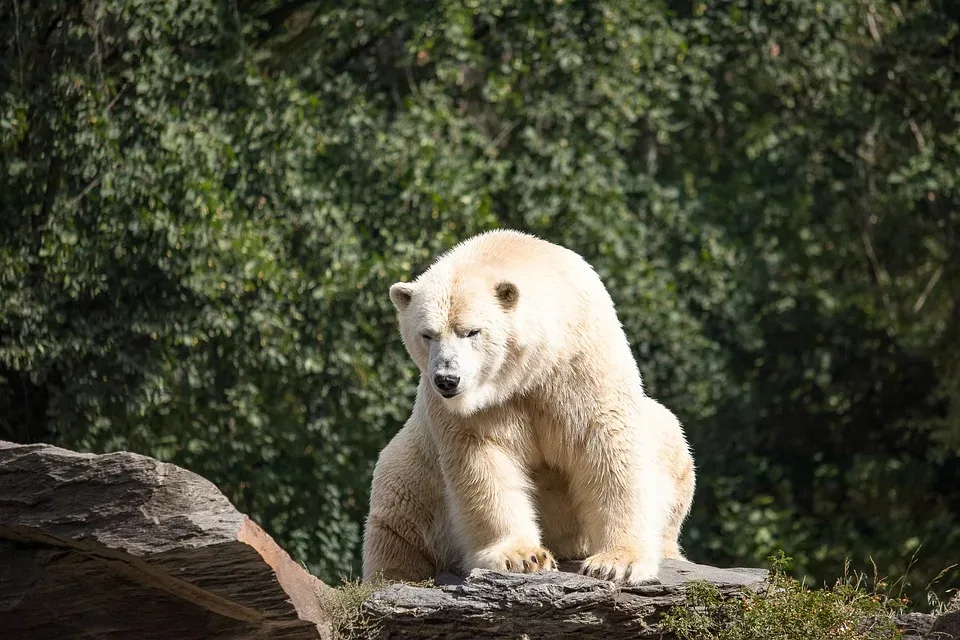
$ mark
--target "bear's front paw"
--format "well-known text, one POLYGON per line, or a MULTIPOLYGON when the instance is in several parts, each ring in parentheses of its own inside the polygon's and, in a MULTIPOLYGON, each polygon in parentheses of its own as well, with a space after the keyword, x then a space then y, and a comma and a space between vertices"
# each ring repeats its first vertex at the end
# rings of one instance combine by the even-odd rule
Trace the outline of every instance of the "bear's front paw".
POLYGON ((552 571, 557 571, 557 563, 550 551, 538 545, 521 542, 507 542, 485 549, 474 555, 471 565, 476 568, 523 573, 529 573, 543 570, 552 571))
POLYGON ((614 550, 596 554, 587 558, 583 562, 579 573, 604 580, 609 580, 635 586, 657 582, 657 577, 659 562, 648 554, 642 554, 634 550, 614 550))

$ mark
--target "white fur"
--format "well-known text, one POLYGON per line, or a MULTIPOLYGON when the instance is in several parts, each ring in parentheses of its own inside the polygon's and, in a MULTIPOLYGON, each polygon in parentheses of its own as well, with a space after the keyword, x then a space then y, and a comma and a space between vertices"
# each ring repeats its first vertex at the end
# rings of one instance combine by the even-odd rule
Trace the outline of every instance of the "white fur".
POLYGON ((393 284, 389 294, 397 309, 402 340, 422 375, 410 420, 382 452, 376 466, 364 542, 364 577, 414 581, 432 578, 442 569, 465 572, 475 567, 527 571, 556 568, 555 559, 582 559, 584 573, 633 584, 655 577, 661 557, 681 557, 678 540, 681 526, 689 511, 695 484, 695 467, 679 422, 670 411, 644 393, 640 374, 608 293, 594 270, 576 253, 526 234, 505 230, 483 233, 451 249, 414 282, 393 284), (458 395, 444 398, 434 383, 435 375, 458 375, 458 395))

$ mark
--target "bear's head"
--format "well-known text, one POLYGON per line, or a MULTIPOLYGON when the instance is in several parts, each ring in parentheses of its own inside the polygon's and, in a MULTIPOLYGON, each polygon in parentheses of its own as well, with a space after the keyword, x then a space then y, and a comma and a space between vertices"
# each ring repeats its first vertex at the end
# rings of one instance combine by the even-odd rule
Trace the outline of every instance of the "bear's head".
POLYGON ((390 287, 389 294, 398 314, 401 336, 406 349, 419 368, 425 383, 449 410, 466 416, 493 403, 501 397, 506 385, 501 378, 515 345, 515 317, 521 292, 513 281, 481 272, 471 273, 466 269, 452 275, 445 270, 430 270, 412 283, 397 282, 390 287))

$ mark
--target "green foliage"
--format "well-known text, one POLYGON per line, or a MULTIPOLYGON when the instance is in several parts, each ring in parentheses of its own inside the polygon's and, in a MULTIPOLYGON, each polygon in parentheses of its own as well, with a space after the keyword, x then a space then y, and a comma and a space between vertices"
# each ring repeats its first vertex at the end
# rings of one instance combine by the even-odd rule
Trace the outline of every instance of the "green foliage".
POLYGON ((650 392, 678 412, 690 435, 701 475, 683 545, 693 560, 754 565, 780 547, 792 551, 796 572, 818 581, 836 574, 847 556, 862 565, 871 556, 888 573, 911 572, 913 598, 960 549, 960 259, 959 26, 953 5, 935 0, 885 5, 859 0, 732 0, 722 3, 520 1, 392 3, 277 0, 112 0, 81 2, 20 0, 0 6, 0 264, 0 437, 102 451, 124 448, 174 461, 208 477, 314 572, 329 581, 356 573, 370 478, 377 453, 407 418, 417 375, 400 344, 386 288, 396 280, 409 279, 451 244, 486 228, 511 227, 532 231, 580 252, 596 267, 614 297, 650 392))
POLYGON ((903 635, 894 623, 893 616, 902 611, 903 600, 891 598, 876 589, 868 591, 862 587, 859 580, 844 579, 829 589, 809 589, 786 573, 789 560, 781 554, 772 558, 771 572, 765 588, 755 591, 745 590, 741 597, 721 597, 718 588, 708 583, 695 583, 689 588, 686 605, 673 607, 663 618, 663 625, 680 640, 763 640, 898 639, 903 635))

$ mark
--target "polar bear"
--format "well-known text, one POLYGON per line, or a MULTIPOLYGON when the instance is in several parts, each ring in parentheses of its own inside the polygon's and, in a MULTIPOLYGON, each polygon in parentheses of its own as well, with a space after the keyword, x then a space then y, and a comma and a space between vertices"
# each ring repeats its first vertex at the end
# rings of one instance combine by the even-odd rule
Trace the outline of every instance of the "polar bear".
POLYGON ((638 584, 655 578, 662 557, 682 559, 678 536, 692 504, 696 468, 682 428, 674 413, 644 393, 641 376, 607 290, 592 267, 575 252, 520 231, 498 230, 480 234, 450 249, 414 282, 392 284, 388 293, 396 310, 403 344, 421 372, 417 395, 409 420, 382 451, 375 466, 363 548, 364 580, 425 581, 445 570, 463 575, 475 568, 522 572, 557 570, 557 560, 582 560, 579 573, 626 584, 638 584))

